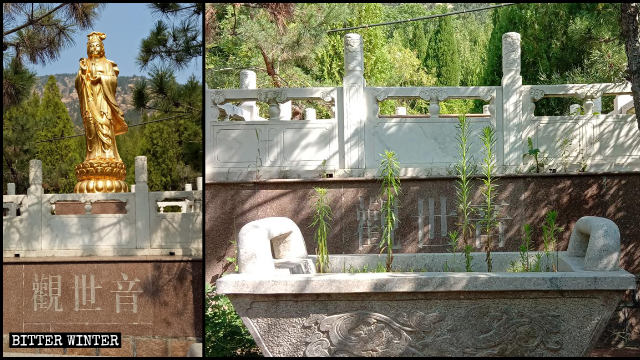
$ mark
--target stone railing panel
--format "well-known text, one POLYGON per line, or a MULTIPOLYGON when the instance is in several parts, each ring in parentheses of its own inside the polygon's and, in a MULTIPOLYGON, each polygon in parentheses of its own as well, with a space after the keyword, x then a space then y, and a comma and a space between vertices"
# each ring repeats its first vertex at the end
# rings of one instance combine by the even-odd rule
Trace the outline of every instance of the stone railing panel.
POLYGON ((584 166, 597 171, 614 170, 623 168, 632 169, 640 168, 640 144, 637 140, 640 136, 635 119, 635 115, 613 113, 601 114, 594 112, 594 100, 607 95, 618 95, 631 93, 630 84, 599 83, 601 84, 574 84, 522 86, 522 104, 525 117, 525 128, 522 135, 523 139, 522 154, 527 152, 527 138, 531 137, 535 147, 540 149, 551 167, 558 168, 567 164, 584 166), (577 112, 567 116, 535 116, 535 102, 545 97, 577 97, 583 99, 584 116, 577 112))
POLYGON ((151 243, 151 248, 180 248, 201 249, 202 229, 202 214, 201 210, 202 200, 202 191, 169 191, 165 192, 153 192, 149 193, 151 243), (170 203, 183 203, 186 212, 158 212, 159 204, 169 202, 165 199, 171 199, 170 203), (183 199, 177 202, 176 199, 183 199))
POLYGON ((109 193, 107 194, 47 194, 42 196, 42 225, 41 250, 64 250, 108 247, 113 248, 135 248, 135 214, 134 210, 135 193, 109 193), (127 214, 92 214, 92 204, 101 200, 117 200, 126 203, 127 214), (55 206, 58 201, 78 201, 84 204, 85 214, 61 215, 55 215, 55 206))
POLYGON ((220 113, 219 106, 226 102, 256 100, 266 102, 271 104, 269 121, 245 122, 217 121, 215 115, 208 117, 205 142, 210 145, 206 155, 207 181, 221 180, 226 181, 243 180, 260 177, 270 173, 269 177, 286 177, 290 169, 318 172, 324 169, 339 169, 339 128, 337 119, 325 119, 294 121, 280 118, 280 114, 274 106, 294 99, 315 100, 337 103, 338 88, 326 88, 290 89, 266 89, 256 90, 246 89, 225 91, 217 90, 207 90, 210 114, 220 113))
MULTIPOLYGON (((441 113, 440 102, 450 99, 482 99, 488 103, 481 114, 470 114, 472 151, 479 162, 479 130, 490 124, 496 131, 496 161, 499 171, 507 173, 530 171, 533 160, 522 156, 528 152, 527 138, 531 137, 545 165, 543 171, 640 171, 640 138, 634 114, 628 114, 630 83, 609 84, 522 85, 521 72, 521 39, 519 33, 509 32, 502 36, 502 86, 448 87, 367 87, 364 77, 363 38, 357 34, 346 34, 344 38, 344 75, 342 87, 332 88, 255 89, 254 72, 241 73, 241 89, 206 89, 206 182, 225 182, 259 180, 274 178, 318 178, 328 170, 337 177, 367 177, 375 175, 380 153, 388 149, 396 152, 402 168, 401 176, 423 176, 451 174, 456 160, 457 118, 441 113), (291 99, 333 101, 335 118, 328 120, 290 121, 291 99), (378 115, 378 102, 396 98, 422 99, 429 102, 429 115, 420 116, 406 115, 406 109, 398 108, 395 115, 378 115), (578 97, 583 104, 573 104, 570 116, 534 116, 535 103, 545 97, 578 97), (251 122, 247 120, 265 120, 256 115, 256 101, 269 103, 269 121, 251 122), (616 96, 614 111, 602 115, 602 96, 616 96), (217 121, 221 114, 225 119, 246 121, 217 121), (239 102, 238 107, 229 102, 239 102)), ((310 110, 306 119, 314 119, 310 110)))
POLYGON ((41 183, 41 164, 38 160, 31 161, 30 184, 27 195, 3 195, 3 202, 8 214, 3 217, 3 255, 28 257, 49 256, 86 256, 171 255, 202 256, 202 178, 197 179, 198 190, 193 191, 191 184, 186 184, 186 191, 148 192, 146 158, 139 155, 136 159, 135 191, 124 193, 52 194, 43 194, 41 183), (187 213, 158 213, 158 203, 175 199, 182 201, 187 213))
MULTIPOLYGON (((365 127, 366 169, 376 169, 379 162, 379 155, 386 150, 396 151, 401 167, 407 172, 407 168, 428 168, 430 173, 444 173, 456 163, 458 150, 456 140, 458 119, 454 117, 445 117, 440 114, 439 102, 451 99, 480 99, 489 102, 489 114, 481 117, 470 117, 471 131, 471 153, 480 158, 482 145, 479 139, 482 128, 489 126, 502 129, 502 113, 496 114, 495 102, 501 100, 501 91, 499 87, 428 87, 402 88, 394 87, 384 88, 366 87, 364 93, 367 99, 368 109, 365 127), (430 115, 422 117, 396 117, 392 116, 380 117, 378 113, 378 102, 398 98, 419 98, 429 101, 430 115)), ((496 147, 502 149, 502 136, 496 136, 500 140, 496 147)), ((502 151, 498 155, 498 162, 502 163, 502 151)))

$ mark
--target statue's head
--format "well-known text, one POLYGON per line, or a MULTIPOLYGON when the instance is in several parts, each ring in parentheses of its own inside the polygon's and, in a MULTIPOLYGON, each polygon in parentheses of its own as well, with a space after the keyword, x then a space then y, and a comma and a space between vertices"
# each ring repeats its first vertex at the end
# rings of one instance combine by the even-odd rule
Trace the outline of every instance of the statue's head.
POLYGON ((99 32, 94 32, 88 34, 87 51, 87 55, 90 57, 104 57, 105 53, 103 44, 102 40, 106 39, 106 34, 99 32))

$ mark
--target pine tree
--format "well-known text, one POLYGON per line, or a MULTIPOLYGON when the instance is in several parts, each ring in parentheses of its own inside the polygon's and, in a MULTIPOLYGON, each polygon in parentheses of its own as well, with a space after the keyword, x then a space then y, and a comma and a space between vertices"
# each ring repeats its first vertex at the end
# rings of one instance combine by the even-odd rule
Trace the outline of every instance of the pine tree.
POLYGON ((37 116, 37 129, 35 135, 35 157, 42 161, 43 171, 43 187, 47 193, 72 193, 76 182, 74 170, 76 165, 82 162, 85 154, 81 146, 84 142, 81 137, 54 140, 75 135, 73 125, 67 109, 61 99, 61 95, 54 76, 49 76, 44 89, 37 116))
POLYGON ((34 79, 25 72, 24 62, 45 64, 49 61, 57 59, 61 49, 72 43, 72 36, 75 30, 91 28, 102 4, 82 3, 40 4, 16 3, 3 3, 3 56, 11 66, 3 68, 3 107, 17 105, 29 94, 34 83, 34 79))
POLYGON ((166 18, 157 21, 149 36, 142 40, 137 61, 142 70, 155 61, 158 60, 174 68, 179 69, 186 67, 192 59, 201 56, 202 52, 201 27, 201 18, 204 8, 204 3, 154 3, 149 5, 153 11, 161 13, 166 18), (169 24, 166 20, 173 20, 169 24))
POLYGON ((24 194, 29 186, 28 180, 29 166, 29 161, 34 159, 34 153, 33 140, 35 136, 37 118, 40 105, 40 98, 36 92, 33 92, 30 97, 19 104, 3 111, 3 185, 6 190, 6 183, 14 183, 16 187, 16 194, 24 194))
POLYGON ((435 65, 438 86, 459 86, 461 77, 461 67, 458 46, 456 39, 454 26, 451 17, 447 16, 438 18, 438 25, 432 39, 430 48, 434 50, 433 59, 431 64, 435 65))

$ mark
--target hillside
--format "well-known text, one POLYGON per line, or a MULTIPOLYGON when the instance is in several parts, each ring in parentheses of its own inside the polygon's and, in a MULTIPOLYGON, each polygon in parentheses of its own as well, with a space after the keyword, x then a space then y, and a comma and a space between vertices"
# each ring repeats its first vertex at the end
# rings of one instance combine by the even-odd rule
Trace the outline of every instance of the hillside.
MULTIPOLYGON (((77 132, 80 133, 84 131, 79 106, 78 96, 75 89, 75 79, 76 73, 72 74, 57 74, 53 75, 56 79, 62 97, 62 101, 65 105, 73 122, 77 132)), ((133 89, 135 82, 144 78, 139 76, 119 76, 116 97, 118 103, 125 115, 125 121, 130 125, 138 124, 140 120, 140 114, 133 108, 133 89)), ((34 89, 41 95, 49 75, 37 76, 37 81, 34 89)))

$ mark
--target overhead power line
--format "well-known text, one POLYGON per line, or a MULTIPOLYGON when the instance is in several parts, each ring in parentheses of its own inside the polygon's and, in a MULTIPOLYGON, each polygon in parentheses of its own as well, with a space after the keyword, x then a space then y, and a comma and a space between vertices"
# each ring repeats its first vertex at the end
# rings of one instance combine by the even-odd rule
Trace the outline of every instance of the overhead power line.
POLYGON ((365 25, 343 28, 328 30, 327 33, 337 32, 358 29, 363 28, 367 28, 379 26, 383 26, 415 21, 425 20, 435 18, 467 13, 486 10, 507 6, 514 5, 518 5, 518 3, 504 3, 506 4, 493 5, 491 6, 473 9, 456 11, 442 14, 439 14, 421 17, 403 20, 400 20, 382 23, 373 24, 365 25))
MULTIPOLYGON (((170 120, 181 117, 188 116, 185 114, 181 114, 179 115, 175 115, 170 117, 149 121, 133 125, 128 126, 128 128, 130 128, 144 125, 152 123, 165 121, 170 120)), ((34 143, 39 143, 46 142, 62 140, 70 138, 73 138, 86 135, 84 134, 86 133, 80 133, 82 134, 78 134, 74 135, 48 139, 37 141, 34 143)))

